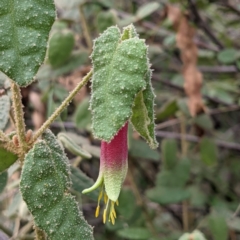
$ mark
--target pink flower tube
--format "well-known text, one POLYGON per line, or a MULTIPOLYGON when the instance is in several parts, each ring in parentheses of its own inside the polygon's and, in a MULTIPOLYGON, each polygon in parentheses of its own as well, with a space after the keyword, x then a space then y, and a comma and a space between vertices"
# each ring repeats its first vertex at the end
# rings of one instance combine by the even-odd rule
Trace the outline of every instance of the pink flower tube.
POLYGON ((103 215, 103 222, 105 223, 107 218, 107 214, 109 214, 109 220, 113 224, 115 223, 116 213, 114 208, 115 204, 119 204, 117 200, 119 196, 121 189, 122 184, 126 176, 128 166, 127 162, 128 152, 127 136, 128 128, 128 122, 126 122, 124 126, 123 126, 109 143, 102 141, 101 144, 100 169, 98 178, 94 185, 90 188, 84 190, 83 193, 87 193, 99 187, 101 188, 100 193, 98 199, 98 207, 97 205, 95 216, 98 217, 100 208, 100 202, 103 196, 106 206, 103 215))

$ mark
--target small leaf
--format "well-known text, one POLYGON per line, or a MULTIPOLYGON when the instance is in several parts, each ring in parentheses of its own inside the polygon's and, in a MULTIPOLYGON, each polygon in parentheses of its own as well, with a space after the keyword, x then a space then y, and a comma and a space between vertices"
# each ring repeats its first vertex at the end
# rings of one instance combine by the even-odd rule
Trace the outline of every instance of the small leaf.
POLYGON ((146 159, 157 161, 161 160, 160 159, 160 155, 158 151, 151 149, 148 145, 148 144, 141 140, 133 140, 131 145, 130 148, 130 155, 137 158, 146 159))
POLYGON ((228 48, 226 49, 225 49, 219 52, 217 56, 218 59, 221 63, 228 64, 235 62, 235 61, 237 57, 237 53, 236 49, 228 48))
POLYGON ((137 19, 142 19, 150 15, 154 12, 158 10, 161 6, 158 2, 150 2, 145 4, 139 8, 136 15, 137 19))
POLYGON ((217 162, 217 148, 215 143, 212 139, 205 137, 201 139, 200 146, 200 150, 201 158, 204 163, 209 166, 215 165, 217 162))
POLYGON ((60 133, 59 133, 57 137, 58 137, 59 141, 63 144, 63 146, 73 154, 79 156, 83 158, 90 159, 92 157, 90 153, 89 153, 83 149, 78 145, 70 138, 69 139, 68 135, 62 132, 60 133))
POLYGON ((5 95, 1 96, 0 97, 0 129, 2 129, 2 130, 6 127, 9 117, 9 113, 11 105, 10 104, 10 100, 9 96, 5 95))
POLYGON ((125 228, 117 231, 117 235, 122 238, 133 240, 148 240, 151 236, 151 234, 148 229, 144 228, 136 227, 134 228, 125 228))
POLYGON ((3 148, 0 148, 0 173, 2 172, 11 166, 18 158, 18 156, 14 154, 11 152, 10 152, 3 148))
POLYGON ((177 157, 177 142, 174 140, 170 140, 166 139, 162 141, 161 146, 162 156, 163 162, 165 169, 172 169, 176 164, 178 160, 177 157))
POLYGON ((225 218, 219 214, 217 213, 211 213, 211 214, 208 219, 208 226, 211 232, 214 239, 215 240, 227 240, 228 238, 228 229, 225 218))
POLYGON ((39 140, 26 155, 22 172, 20 187, 21 192, 24 200, 27 204, 28 208, 33 215, 35 224, 41 229, 46 232, 50 240, 70 240, 68 239, 76 240, 80 239, 84 240, 93 239, 92 228, 87 224, 78 208, 77 204, 73 197, 69 194, 70 182, 68 160, 57 140, 50 130, 47 130, 42 136, 42 140, 39 140))
POLYGON ((177 103, 176 99, 172 99, 169 101, 161 107, 161 109, 157 112, 156 117, 157 121, 161 121, 167 118, 174 116, 174 115, 177 111, 179 109, 177 103))
POLYGON ((65 29, 64 31, 54 33, 49 42, 48 56, 49 60, 49 61, 53 67, 58 67, 64 64, 68 58, 69 58, 74 47, 74 36, 72 32, 68 30, 65 29))
POLYGON ((85 129, 90 123, 91 125, 91 112, 89 110, 89 98, 85 98, 78 106, 74 115, 74 121, 76 125, 79 129, 85 129))
POLYGON ((198 230, 196 230, 191 233, 192 234, 187 233, 183 234, 179 239, 180 240, 191 240, 189 239, 194 240, 206 240, 206 239, 203 233, 198 230))
MULTIPOLYGON (((85 175, 81 170, 72 166, 71 167, 71 173, 72 188, 76 191, 82 194, 82 191, 87 188, 91 187, 94 183, 94 181, 90 178, 85 175)), ((87 194, 88 197, 94 200, 95 200, 98 198, 98 194, 97 191, 92 191, 87 194)))
POLYGON ((212 120, 209 115, 205 114, 201 114, 193 118, 193 122, 200 127, 205 130, 209 130, 207 131, 213 130, 213 124, 212 120))
POLYGON ((0 19, 1 25, 2 23, 0 34, 1 43, 0 48, 0 70, 2 71, 18 84, 21 86, 26 86, 31 83, 45 57, 48 38, 50 30, 55 19, 55 9, 54 2, 51 0, 46 1, 32 0, 11 1, 7 0, 1 0, 0 10, 1 14, 0 19))
POLYGON ((107 29, 109 27, 116 25, 117 21, 117 18, 116 13, 112 10, 108 10, 106 11, 101 11, 97 16, 96 23, 98 30, 100 33, 107 29))
POLYGON ((93 124, 93 132, 95 137, 109 142, 130 117, 132 113, 132 106, 137 93, 146 87, 146 83, 144 77, 148 69, 148 62, 146 56, 147 48, 143 40, 137 38, 133 38, 122 41, 120 41, 121 37, 119 29, 116 27, 109 27, 95 42, 92 55, 93 68, 92 87, 91 109, 93 116, 92 120, 93 124))
POLYGON ((8 172, 6 171, 1 173, 0 174, 0 193, 3 191, 7 183, 8 177, 8 172))
MULTIPOLYGON (((166 205, 169 204, 177 203, 187 199, 190 197, 190 194, 188 190, 183 188, 171 187, 162 187, 158 186, 147 191, 146 193, 148 198, 151 200, 160 204, 166 205)), ((174 177, 173 175, 172 177, 174 177)))

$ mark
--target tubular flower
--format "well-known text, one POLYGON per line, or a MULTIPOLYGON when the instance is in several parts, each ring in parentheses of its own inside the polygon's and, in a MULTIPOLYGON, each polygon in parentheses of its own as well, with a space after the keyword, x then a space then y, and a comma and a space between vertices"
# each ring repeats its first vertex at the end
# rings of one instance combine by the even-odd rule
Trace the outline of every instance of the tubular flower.
POLYGON ((90 188, 84 190, 83 193, 87 193, 99 187, 100 187, 100 191, 98 199, 98 204, 96 209, 95 216, 98 217, 100 209, 100 202, 103 197, 105 208, 103 214, 103 222, 106 222, 108 215, 108 220, 114 224, 116 216, 115 208, 115 204, 118 205, 118 199, 121 189, 122 184, 126 176, 128 164, 127 163, 128 150, 127 139, 128 121, 118 132, 110 142, 108 143, 104 141, 101 142, 101 146, 100 167, 99 175, 94 185, 90 188))

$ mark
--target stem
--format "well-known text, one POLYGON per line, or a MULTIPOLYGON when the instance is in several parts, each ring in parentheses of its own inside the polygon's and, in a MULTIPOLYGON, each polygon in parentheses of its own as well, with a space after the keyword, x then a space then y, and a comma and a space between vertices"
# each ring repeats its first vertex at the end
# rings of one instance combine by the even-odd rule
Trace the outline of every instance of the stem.
POLYGON ((25 140, 25 129, 24 114, 22 104, 22 99, 20 89, 18 85, 13 82, 12 83, 11 87, 12 93, 12 99, 13 103, 14 115, 16 130, 19 142, 20 147, 25 151, 27 150, 28 146, 25 140))
POLYGON ((84 13, 83 8, 83 4, 82 4, 79 6, 80 20, 82 26, 83 34, 85 38, 89 51, 90 53, 92 49, 92 42, 88 28, 84 13))
POLYGON ((34 239, 39 240, 46 240, 46 237, 44 232, 37 227, 35 225, 35 228, 36 238, 34 239))
MULTIPOLYGON (((185 118, 183 114, 182 113, 180 117, 180 122, 181 140, 181 149, 182 157, 186 157, 187 156, 188 148, 188 142, 186 140, 186 129, 185 118)), ((186 200, 182 202, 182 212, 183 228, 186 233, 189 229, 189 214, 188 209, 189 205, 187 200, 186 200)))
POLYGON ((146 225, 151 233, 154 237, 158 238, 158 233, 156 231, 148 212, 145 201, 144 200, 140 193, 136 184, 134 180, 134 177, 132 171, 132 164, 129 164, 128 178, 132 188, 134 194, 137 200, 137 204, 142 208, 145 220, 146 220, 146 225))
POLYGON ((82 80, 76 87, 62 103, 55 111, 52 115, 41 127, 36 133, 33 137, 31 143, 34 143, 50 125, 50 124, 54 122, 55 120, 59 115, 68 105, 79 91, 89 80, 91 78, 93 71, 92 73, 92 69, 82 80))

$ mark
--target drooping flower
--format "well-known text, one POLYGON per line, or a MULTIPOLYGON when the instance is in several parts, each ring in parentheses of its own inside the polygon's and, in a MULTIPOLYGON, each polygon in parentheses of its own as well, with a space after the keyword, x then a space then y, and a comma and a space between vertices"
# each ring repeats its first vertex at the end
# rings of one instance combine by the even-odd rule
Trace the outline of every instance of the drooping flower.
POLYGON ((122 184, 125 179, 127 171, 128 166, 127 162, 128 152, 127 136, 128 126, 128 122, 126 122, 124 126, 123 126, 109 143, 102 141, 101 144, 100 169, 98 178, 94 185, 90 188, 84 190, 83 193, 87 193, 100 187, 100 191, 98 199, 98 204, 96 210, 95 216, 98 217, 100 209, 100 202, 103 197, 105 205, 105 208, 103 214, 103 222, 106 222, 108 215, 108 220, 114 224, 116 216, 115 208, 115 204, 119 205, 118 204, 118 199, 121 189, 122 184))

